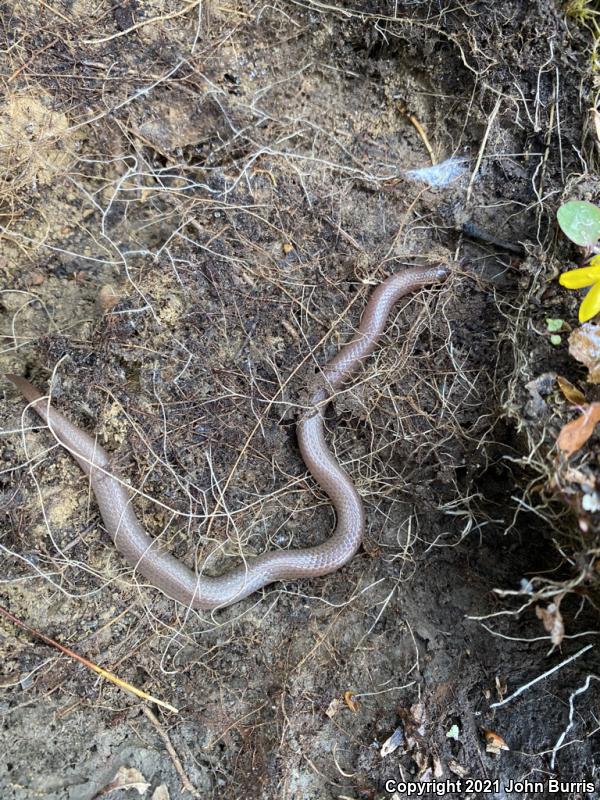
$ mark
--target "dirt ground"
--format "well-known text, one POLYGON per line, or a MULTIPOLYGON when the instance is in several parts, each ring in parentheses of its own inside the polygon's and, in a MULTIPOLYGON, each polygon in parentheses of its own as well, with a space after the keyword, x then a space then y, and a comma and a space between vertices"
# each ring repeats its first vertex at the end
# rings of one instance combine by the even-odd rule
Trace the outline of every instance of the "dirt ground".
MULTIPOLYGON (((147 529, 191 567, 211 555, 216 575, 245 555, 318 543, 332 531, 332 507, 303 467, 294 428, 312 376, 350 335, 373 284, 408 265, 449 262, 451 279, 400 302, 381 346, 352 387, 338 395, 328 410, 329 440, 366 502, 367 532, 362 549, 347 567, 324 578, 280 584, 214 615, 186 610, 139 580, 104 532, 87 480, 5 380, 2 384, 0 471, 1 604, 19 619, 178 710, 177 714, 127 693, 0 617, 0 795, 2 799, 253 798, 368 800, 416 796, 385 781, 439 781, 421 797, 600 798, 598 593, 588 581, 591 545, 570 506, 551 491, 555 433, 571 416, 553 391, 556 373, 576 381, 583 370, 548 334, 547 317, 576 323, 576 300, 557 285, 556 276, 576 255, 556 228, 556 208, 566 198, 598 200, 589 17, 549 0, 451 3, 291 0, 272 3, 156 0, 1 2, 0 192, 2 371, 26 375, 70 418, 110 450, 119 473, 139 492, 134 504, 147 529), (541 617, 559 603, 564 635, 556 647, 541 617), (496 735, 509 749, 489 750, 496 735), (511 787, 523 779, 541 786, 511 787)), ((583 454, 581 469, 597 474, 599 445, 583 454)))

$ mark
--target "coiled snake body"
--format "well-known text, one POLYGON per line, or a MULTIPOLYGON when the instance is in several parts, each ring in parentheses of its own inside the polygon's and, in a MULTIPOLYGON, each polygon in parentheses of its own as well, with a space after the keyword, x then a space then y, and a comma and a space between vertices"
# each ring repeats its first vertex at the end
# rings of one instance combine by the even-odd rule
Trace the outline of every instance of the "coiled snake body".
POLYGON ((217 577, 197 574, 171 555, 161 550, 157 541, 148 535, 135 516, 129 492, 112 474, 109 455, 93 438, 75 426, 52 406, 30 382, 18 376, 8 376, 43 420, 48 424, 58 441, 65 445, 89 478, 105 526, 120 553, 149 583, 170 597, 190 607, 201 609, 221 608, 235 603, 274 581, 319 576, 335 571, 351 559, 359 547, 365 527, 364 507, 354 485, 328 448, 324 434, 323 410, 327 400, 348 380, 362 362, 375 349, 394 304, 406 294, 426 285, 446 279, 448 271, 442 266, 409 269, 388 278, 377 287, 369 299, 356 334, 322 370, 309 404, 298 423, 297 436, 303 460, 313 477, 330 498, 336 513, 337 523, 333 534, 323 543, 309 548, 266 552, 217 577))

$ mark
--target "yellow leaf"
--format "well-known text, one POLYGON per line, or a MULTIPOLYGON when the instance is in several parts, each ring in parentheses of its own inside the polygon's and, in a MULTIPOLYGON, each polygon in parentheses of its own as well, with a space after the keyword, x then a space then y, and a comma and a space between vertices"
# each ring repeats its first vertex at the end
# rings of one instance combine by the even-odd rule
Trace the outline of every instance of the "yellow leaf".
POLYGON ((592 285, 600 280, 600 260, 597 263, 584 267, 567 271, 563 273, 559 276, 559 283, 569 289, 578 289, 587 287, 592 285))
POLYGON ((588 264, 590 266, 595 267, 600 266, 600 254, 597 254, 591 258, 588 264))
POLYGON ((589 290, 582 302, 579 309, 579 321, 582 323, 586 322, 600 312, 600 283, 595 283, 589 290))

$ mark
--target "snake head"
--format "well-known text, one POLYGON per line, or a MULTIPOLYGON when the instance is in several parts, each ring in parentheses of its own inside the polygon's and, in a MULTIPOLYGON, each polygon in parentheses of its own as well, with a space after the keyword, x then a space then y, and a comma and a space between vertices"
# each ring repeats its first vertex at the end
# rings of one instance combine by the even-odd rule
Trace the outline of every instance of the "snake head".
POLYGON ((439 264, 432 268, 432 269, 435 280, 442 281, 449 277, 451 271, 449 264, 439 264))

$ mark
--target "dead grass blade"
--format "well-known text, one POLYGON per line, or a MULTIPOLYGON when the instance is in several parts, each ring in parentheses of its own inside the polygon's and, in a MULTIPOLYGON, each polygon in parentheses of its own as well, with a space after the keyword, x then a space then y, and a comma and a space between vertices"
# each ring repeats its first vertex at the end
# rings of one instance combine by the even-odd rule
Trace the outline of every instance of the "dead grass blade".
POLYGON ((0 605, 0 614, 17 626, 25 630, 49 645, 57 649, 82 664, 113 684, 126 691, 147 702, 154 703, 177 714, 178 710, 170 704, 160 700, 130 684, 107 670, 106 670, 78 654, 69 648, 52 639, 16 617, 0 605))

